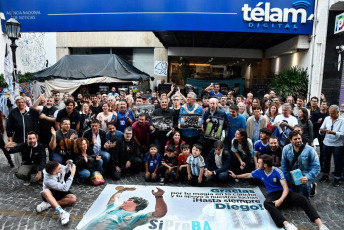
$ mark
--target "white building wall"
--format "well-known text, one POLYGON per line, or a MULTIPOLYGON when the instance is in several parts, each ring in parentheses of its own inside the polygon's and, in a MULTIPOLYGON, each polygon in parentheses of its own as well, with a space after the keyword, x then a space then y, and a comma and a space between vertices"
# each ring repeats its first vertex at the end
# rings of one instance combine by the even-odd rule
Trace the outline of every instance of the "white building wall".
MULTIPOLYGON (((30 72, 35 72, 43 69, 52 65, 56 63, 56 33, 21 33, 21 38, 15 41, 18 47, 16 51, 17 70, 23 73, 30 72)), ((4 73, 4 61, 6 41, 6 35, 2 33, 0 37, 0 73, 4 73)), ((8 43, 10 46, 11 41, 8 39, 8 43)))
POLYGON ((282 71, 291 67, 297 66, 303 68, 308 68, 309 70, 309 57, 310 59, 309 50, 305 51, 297 52, 286 55, 280 56, 272 59, 271 66, 271 72, 277 74, 278 74, 282 71))
POLYGON ((36 72, 43 69, 47 68, 56 63, 56 33, 22 33, 21 38, 16 41, 18 46, 16 54, 17 54, 17 63, 18 71, 21 71, 22 73, 31 72, 36 72))

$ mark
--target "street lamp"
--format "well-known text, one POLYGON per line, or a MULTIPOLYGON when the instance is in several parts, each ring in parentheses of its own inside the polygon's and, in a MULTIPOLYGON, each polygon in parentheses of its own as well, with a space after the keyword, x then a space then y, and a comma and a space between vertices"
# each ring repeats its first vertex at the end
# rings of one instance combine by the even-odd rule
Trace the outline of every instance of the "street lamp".
MULTIPOLYGON (((13 86, 15 86, 15 82, 17 81, 17 73, 16 54, 16 48, 18 47, 15 42, 20 36, 20 30, 21 26, 19 22, 15 19, 12 11, 12 15, 10 19, 5 22, 6 32, 9 38, 12 42, 10 46, 12 51, 13 64, 14 70, 14 77, 13 86)), ((13 91, 14 89, 16 87, 13 87, 13 91)))

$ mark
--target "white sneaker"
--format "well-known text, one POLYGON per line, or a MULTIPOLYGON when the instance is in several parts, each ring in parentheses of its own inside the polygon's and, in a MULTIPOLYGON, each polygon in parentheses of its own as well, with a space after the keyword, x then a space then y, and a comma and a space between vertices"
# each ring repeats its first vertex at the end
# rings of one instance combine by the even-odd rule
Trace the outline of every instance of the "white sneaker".
POLYGON ((321 225, 319 228, 319 230, 329 230, 328 227, 324 226, 326 225, 321 225))
POLYGON ((45 210, 46 210, 51 207, 50 203, 43 201, 41 204, 37 205, 36 210, 39 214, 41 212, 45 210))
POLYGON ((60 214, 61 223, 62 225, 66 225, 69 221, 70 214, 68 212, 64 211, 60 214))
POLYGON ((288 225, 284 226, 285 230, 297 230, 297 227, 293 224, 289 223, 288 225))

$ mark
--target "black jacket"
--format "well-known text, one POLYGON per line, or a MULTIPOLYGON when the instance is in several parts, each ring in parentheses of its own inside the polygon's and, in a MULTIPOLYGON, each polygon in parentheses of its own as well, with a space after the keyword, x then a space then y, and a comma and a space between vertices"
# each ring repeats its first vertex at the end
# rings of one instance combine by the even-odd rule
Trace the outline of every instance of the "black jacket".
POLYGON ((92 171, 95 169, 96 155, 91 148, 88 148, 86 154, 87 152, 87 160, 88 158, 87 164, 84 159, 84 158, 80 153, 78 154, 75 153, 74 155, 75 155, 74 161, 77 169, 79 171, 83 169, 86 169, 92 171))
POLYGON ((211 171, 215 171, 216 174, 219 175, 217 174, 227 171, 229 168, 230 170, 231 159, 231 155, 227 150, 223 150, 222 155, 222 167, 220 168, 217 167, 215 161, 215 149, 213 148, 208 155, 205 164, 205 168, 211 171))
POLYGON ((135 157, 139 157, 140 156, 140 152, 138 147, 134 139, 132 138, 129 143, 125 141, 124 136, 122 136, 117 140, 116 147, 112 150, 111 154, 112 162, 114 167, 118 166, 119 167, 124 167, 127 161, 132 161, 135 157))
POLYGON ((30 147, 27 142, 19 144, 9 149, 9 153, 12 153, 21 152, 22 156, 22 165, 29 165, 38 164, 39 166, 39 171, 41 171, 45 168, 46 162, 46 156, 45 147, 40 143, 36 143, 38 144, 34 147, 30 147))
MULTIPOLYGON (((216 108, 215 113, 214 111, 213 117, 219 117, 224 119, 224 123, 222 131, 223 130, 227 130, 228 124, 228 120, 227 116, 224 111, 218 108, 216 108)), ((210 110, 209 108, 205 113, 204 116, 204 122, 203 124, 205 128, 207 125, 206 121, 209 117, 210 115, 211 117, 210 110)))
POLYGON ((13 137, 13 141, 17 143, 24 143, 26 138, 27 133, 31 131, 35 131, 37 134, 38 128, 38 112, 32 108, 28 108, 24 115, 20 113, 19 109, 15 108, 9 113, 6 130, 8 138, 9 137, 13 137))
MULTIPOLYGON (((94 149, 92 148, 94 147, 92 139, 93 135, 92 130, 91 128, 87 130, 83 133, 83 137, 87 139, 88 140, 90 144, 90 148, 94 149)), ((100 136, 101 142, 101 150, 106 151, 106 148, 105 150, 104 145, 106 142, 106 132, 104 130, 100 129, 99 128, 99 132, 98 130, 100 136)))

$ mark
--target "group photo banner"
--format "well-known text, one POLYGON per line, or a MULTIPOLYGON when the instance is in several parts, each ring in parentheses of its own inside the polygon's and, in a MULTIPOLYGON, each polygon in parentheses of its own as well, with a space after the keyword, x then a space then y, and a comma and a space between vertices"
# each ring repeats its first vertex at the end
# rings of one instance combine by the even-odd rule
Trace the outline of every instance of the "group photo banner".
POLYGON ((0 9, 4 14, 7 21, 11 17, 12 9, 16 19, 21 23, 23 32, 56 32, 79 31, 207 31, 240 32, 278 33, 297 34, 312 34, 314 14, 314 0, 273 0, 268 1, 250 0, 235 1, 231 0, 217 0, 213 1, 201 0, 196 1, 192 0, 163 0, 159 1, 153 0, 104 0, 95 2, 91 0, 51 0, 48 5, 45 0, 17 0, 13 1, 5 0, 0 0, 0 9))
POLYGON ((258 187, 254 188, 221 188, 199 187, 178 187, 164 186, 158 187, 152 186, 130 185, 120 185, 108 184, 101 193, 79 223, 76 229, 130 229, 141 230, 146 229, 169 230, 187 229, 192 230, 223 230, 227 229, 236 230, 242 230, 246 229, 255 230, 270 230, 279 229, 274 223, 264 206, 264 196, 258 187), (148 205, 138 212, 132 211, 125 211, 132 200, 144 198, 140 203, 148 203, 148 205), (167 208, 167 213, 160 217, 154 217, 154 210, 161 211, 161 206, 162 198, 167 208), (164 190, 163 199, 160 195, 157 199, 152 193, 159 191, 157 188, 164 190))

